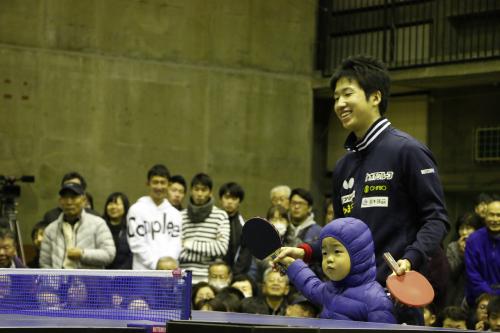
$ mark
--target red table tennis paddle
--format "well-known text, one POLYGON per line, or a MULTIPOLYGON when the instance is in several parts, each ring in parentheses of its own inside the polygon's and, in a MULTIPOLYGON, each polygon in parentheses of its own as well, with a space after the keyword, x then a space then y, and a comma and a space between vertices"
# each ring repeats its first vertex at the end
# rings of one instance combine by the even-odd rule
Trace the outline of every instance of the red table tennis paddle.
MULTIPOLYGON (((245 245, 250 251, 252 255, 258 259, 262 260, 271 256, 271 259, 275 259, 277 255, 277 251, 281 248, 282 244, 281 238, 276 228, 269 222, 265 218, 255 217, 246 221, 242 229, 242 240, 245 245)), ((284 274, 287 270, 281 265, 277 268, 284 274)))
MULTIPOLYGON (((431 303, 434 298, 434 291, 432 286, 426 278, 421 274, 415 271, 409 271, 402 275, 389 275, 386 281, 386 285, 393 297, 401 303, 411 307, 422 307, 431 303)), ((395 272, 400 267, 388 251, 383 256, 390 268, 395 272)))

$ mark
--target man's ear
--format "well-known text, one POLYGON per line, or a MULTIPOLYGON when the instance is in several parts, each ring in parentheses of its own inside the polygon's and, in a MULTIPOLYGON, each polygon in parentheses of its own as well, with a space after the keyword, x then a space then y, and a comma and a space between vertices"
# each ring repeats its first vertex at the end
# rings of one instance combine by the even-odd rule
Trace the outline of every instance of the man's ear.
POLYGON ((382 93, 378 90, 374 92, 370 95, 370 101, 374 104, 372 105, 377 106, 381 103, 382 97, 382 93))

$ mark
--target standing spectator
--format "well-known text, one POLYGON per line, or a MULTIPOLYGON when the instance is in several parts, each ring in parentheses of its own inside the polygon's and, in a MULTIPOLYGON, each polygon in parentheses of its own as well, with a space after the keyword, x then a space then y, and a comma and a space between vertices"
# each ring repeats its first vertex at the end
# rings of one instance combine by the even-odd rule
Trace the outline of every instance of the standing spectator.
POLYGON ((103 268, 112 262, 115 256, 115 249, 111 232, 102 218, 88 213, 83 209, 86 201, 83 187, 79 184, 75 183, 65 183, 59 192, 60 197, 59 202, 63 212, 55 221, 48 225, 45 231, 41 247, 40 258, 40 268, 63 268, 67 269, 82 268, 103 268))
POLYGON ((130 206, 128 198, 124 193, 118 192, 114 192, 107 197, 105 204, 103 217, 107 224, 113 236, 116 252, 115 258, 111 264, 106 267, 108 269, 132 269, 132 253, 131 253, 127 238, 127 214, 130 206))
POLYGON ((467 275, 466 292, 467 303, 470 305, 474 304, 474 300, 482 293, 487 293, 493 295, 500 295, 500 212, 500 197, 494 196, 488 205, 485 220, 486 227, 483 227, 471 234, 467 240, 465 250, 465 266, 467 275))
POLYGON ((182 205, 185 195, 187 191, 187 187, 186 182, 183 176, 179 175, 175 175, 170 178, 167 194, 168 192, 168 199, 172 206, 174 206, 177 210, 182 211, 183 207, 182 205))
POLYGON ((246 273, 250 266, 252 258, 251 254, 248 249, 241 244, 242 228, 245 222, 240 212, 240 206, 244 198, 244 190, 240 185, 234 182, 229 182, 222 185, 219 190, 219 197, 221 202, 221 206, 228 215, 230 224, 230 236, 227 253, 224 259, 231 268, 235 274, 246 273))
POLYGON ((10 229, 2 227, 0 230, 0 268, 26 268, 21 261, 16 255, 16 238, 14 234, 10 229))
POLYGON ((26 264, 30 268, 40 268, 40 266, 39 262, 41 245, 43 238, 44 232, 46 225, 43 220, 41 221, 36 224, 33 228, 31 233, 32 243, 34 247, 35 251, 35 255, 31 261, 26 264))
POLYGON ((301 188, 296 188, 291 191, 289 204, 290 206, 289 210, 291 222, 290 227, 293 233, 293 237, 297 244, 305 242, 314 242, 318 240, 321 228, 314 220, 314 215, 312 214, 313 198, 309 191, 301 188))
POLYGON ((277 186, 276 186, 270 190, 270 195, 271 205, 279 205, 286 209, 287 211, 289 208, 289 202, 291 190, 289 186, 285 185, 279 185, 277 186))
POLYGON ((213 182, 207 174, 199 173, 193 177, 190 187, 191 191, 190 201, 186 209, 181 212, 182 216, 182 232, 183 245, 180 257, 180 267, 184 269, 188 269, 192 271, 193 284, 202 281, 207 281, 208 277, 208 269, 209 263, 217 259, 223 259, 227 253, 229 240, 230 226, 228 217, 226 212, 214 205, 212 195, 213 182))
POLYGON ((181 250, 181 242, 182 226, 180 212, 171 205, 166 198, 170 175, 167 167, 161 164, 156 164, 147 172, 147 185, 149 189, 149 195, 139 198, 137 202, 130 207, 127 217, 128 227, 128 241, 133 257, 132 269, 136 270, 145 269, 153 270, 157 269, 158 260, 162 257, 167 256, 177 259, 181 250))

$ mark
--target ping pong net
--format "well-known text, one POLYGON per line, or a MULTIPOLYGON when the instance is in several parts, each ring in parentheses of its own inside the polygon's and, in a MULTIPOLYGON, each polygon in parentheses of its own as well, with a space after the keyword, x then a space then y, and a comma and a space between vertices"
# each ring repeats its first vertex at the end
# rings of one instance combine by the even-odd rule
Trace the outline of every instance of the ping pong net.
POLYGON ((128 320, 145 320, 164 323, 169 320, 176 319, 189 319, 190 315, 191 281, 191 272, 182 270, 168 271, 99 270, 20 269, 0 269, 0 314, 18 314, 36 316, 105 319, 128 320))

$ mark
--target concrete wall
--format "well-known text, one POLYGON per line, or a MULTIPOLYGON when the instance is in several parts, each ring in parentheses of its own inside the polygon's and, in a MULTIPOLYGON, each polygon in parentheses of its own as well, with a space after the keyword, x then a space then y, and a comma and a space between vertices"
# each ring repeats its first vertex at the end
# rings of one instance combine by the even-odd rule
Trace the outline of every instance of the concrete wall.
POLYGON ((148 168, 157 162, 165 163, 173 173, 181 173, 189 180, 196 172, 205 171, 213 177, 216 189, 227 180, 242 183, 247 193, 243 208, 244 215, 263 215, 268 207, 268 190, 278 183, 309 187, 312 147, 312 96, 311 79, 314 51, 316 0, 141 0, 80 0, 0 1, 0 175, 34 174, 37 178, 35 184, 23 184, 18 210, 24 240, 29 243, 29 231, 45 211, 55 206, 61 176, 67 171, 78 170, 87 178, 89 191, 94 195, 97 210, 101 211, 106 195, 115 190, 125 191, 133 201, 145 192, 145 176, 148 168))

